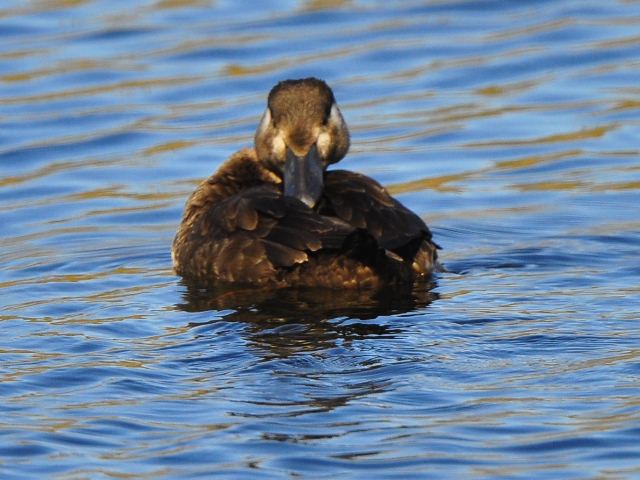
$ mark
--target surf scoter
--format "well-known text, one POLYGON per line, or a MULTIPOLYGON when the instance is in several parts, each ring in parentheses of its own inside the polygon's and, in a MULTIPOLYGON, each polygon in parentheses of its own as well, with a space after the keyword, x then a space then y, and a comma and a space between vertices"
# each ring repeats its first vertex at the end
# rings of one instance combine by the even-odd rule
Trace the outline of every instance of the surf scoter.
POLYGON ((437 266, 437 247, 428 228, 421 218, 390 196, 378 182, 361 174, 343 170, 325 170, 328 166, 341 160, 347 153, 350 143, 348 130, 332 91, 324 81, 314 78, 281 81, 269 93, 267 106, 256 132, 254 148, 245 148, 235 153, 211 176, 200 184, 187 201, 181 223, 173 243, 172 256, 174 270, 190 285, 203 288, 232 283, 271 287, 380 288, 393 285, 406 285, 430 276, 437 266))

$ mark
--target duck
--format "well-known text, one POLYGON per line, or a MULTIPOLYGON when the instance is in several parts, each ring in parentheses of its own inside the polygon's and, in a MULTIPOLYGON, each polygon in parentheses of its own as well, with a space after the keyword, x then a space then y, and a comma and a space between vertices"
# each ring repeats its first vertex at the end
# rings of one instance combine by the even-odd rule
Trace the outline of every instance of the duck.
POLYGON ((315 287, 333 289, 379 290, 394 286, 409 285, 430 278, 439 267, 437 251, 440 247, 433 241, 431 232, 423 220, 397 200, 376 180, 356 172, 326 168, 344 159, 350 147, 350 134, 333 92, 325 81, 312 77, 278 82, 269 92, 266 107, 255 133, 253 147, 242 149, 233 154, 209 177, 200 183, 187 201, 171 250, 174 271, 192 288, 206 289, 221 285, 242 285, 250 287, 315 287))

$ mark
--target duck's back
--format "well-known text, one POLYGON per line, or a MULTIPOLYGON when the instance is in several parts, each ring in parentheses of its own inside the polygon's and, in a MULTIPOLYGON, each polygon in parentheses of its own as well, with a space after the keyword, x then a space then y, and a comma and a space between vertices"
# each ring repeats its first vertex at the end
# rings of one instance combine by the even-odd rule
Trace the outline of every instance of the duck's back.
POLYGON ((412 251, 411 247, 416 243, 425 240, 431 242, 431 233, 422 219, 391 196, 384 187, 369 177, 358 173, 342 170, 328 171, 325 178, 325 196, 326 202, 322 207, 325 212, 336 216, 354 227, 365 230, 373 236, 382 248, 393 251, 407 258, 414 254, 417 247, 412 251))
POLYGON ((310 255, 319 250, 333 250, 341 247, 345 238, 354 230, 345 223, 321 216, 296 200, 283 196, 276 186, 264 185, 249 188, 211 205, 203 205, 201 214, 196 216, 189 225, 179 230, 173 245, 174 268, 187 280, 201 286, 210 286, 218 282, 229 282, 281 286, 283 274, 297 264, 308 262, 310 255))
POLYGON ((391 283, 411 283, 415 278, 430 274, 436 262, 435 246, 431 241, 431 234, 422 220, 394 199, 375 181, 365 176, 346 171, 339 170, 326 172, 323 198, 315 209, 311 209, 297 199, 283 196, 280 187, 274 184, 265 184, 242 189, 231 195, 213 202, 199 202, 198 197, 206 197, 206 190, 222 188, 214 181, 203 182, 199 188, 201 195, 190 198, 194 213, 187 223, 184 219, 173 246, 174 267, 188 282, 204 287, 221 282, 245 283, 254 285, 327 287, 332 288, 374 288, 391 283))

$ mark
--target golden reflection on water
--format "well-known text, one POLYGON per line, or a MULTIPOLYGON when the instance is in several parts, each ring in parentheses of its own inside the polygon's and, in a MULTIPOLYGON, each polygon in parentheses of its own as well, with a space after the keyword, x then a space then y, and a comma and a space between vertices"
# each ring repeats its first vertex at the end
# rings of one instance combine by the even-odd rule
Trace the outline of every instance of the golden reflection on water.
POLYGON ((15 104, 36 103, 73 98, 77 98, 85 96, 93 96, 108 93, 116 93, 121 94, 131 90, 148 90, 154 88, 169 87, 173 87, 177 85, 187 85, 194 84, 205 79, 203 77, 185 76, 174 76, 169 78, 163 78, 132 80, 114 82, 109 84, 92 87, 75 87, 50 93, 35 94, 18 97, 10 98, 6 100, 8 104, 15 104))
MULTIPOLYGON (((556 161, 579 156, 583 152, 579 150, 567 150, 569 151, 553 152, 548 154, 528 156, 521 158, 496 162, 493 166, 474 171, 464 172, 454 175, 435 176, 386 186, 393 195, 424 190, 435 190, 441 192, 462 192, 465 188, 465 183, 482 178, 495 172, 517 170, 523 169, 556 161)), ((537 188, 532 184, 531 189, 544 189, 545 183, 537 183, 537 188)), ((555 185, 549 182, 550 189, 556 189, 561 184, 555 185)), ((528 184, 519 186, 517 185, 512 185, 513 188, 527 188, 528 184)), ((568 182, 566 186, 570 187, 572 185, 568 182)))
POLYGON ((39 69, 12 74, 4 75, 0 77, 0 81, 9 82, 27 82, 37 80, 41 77, 45 77, 53 75, 57 75, 66 74, 74 72, 89 71, 104 66, 99 63, 90 59, 83 59, 74 61, 62 63, 54 67, 43 68, 39 69))
POLYGON ((188 7, 197 7, 210 5, 212 3, 211 0, 159 0, 154 3, 153 8, 166 9, 174 9, 188 7))
POLYGON ((595 138, 599 138, 615 130, 619 125, 611 124, 613 125, 600 126, 592 128, 582 128, 576 131, 565 133, 560 133, 546 136, 529 140, 519 140, 497 141, 467 144, 466 147, 471 148, 493 147, 500 146, 514 146, 529 145, 533 144, 537 145, 551 143, 560 143, 595 138))

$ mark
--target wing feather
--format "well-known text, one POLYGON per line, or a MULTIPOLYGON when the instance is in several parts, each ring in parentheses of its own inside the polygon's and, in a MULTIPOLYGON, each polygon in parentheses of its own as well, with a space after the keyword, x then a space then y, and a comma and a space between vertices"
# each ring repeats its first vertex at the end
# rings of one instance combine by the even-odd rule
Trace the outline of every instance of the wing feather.
POLYGON ((381 247, 395 252, 408 259, 414 256, 422 240, 431 238, 431 233, 422 219, 388 194, 387 190, 373 179, 357 173, 341 170, 329 171, 325 177, 325 196, 327 203, 327 214, 334 213, 341 219, 360 229, 364 229, 375 238, 381 247))
POLYGON ((265 185, 248 189, 221 201, 198 219, 199 223, 190 229, 181 249, 182 254, 178 263, 182 271, 193 273, 199 283, 212 283, 218 280, 259 284, 272 282, 278 277, 275 273, 278 268, 289 268, 308 261, 311 254, 322 249, 340 248, 355 229, 343 221, 320 215, 298 200, 282 196, 276 186, 265 185))

